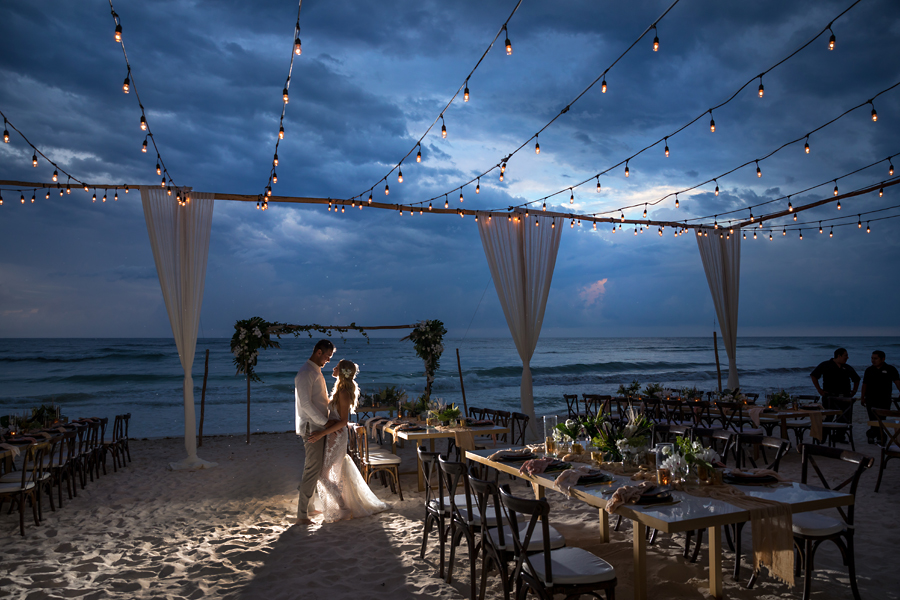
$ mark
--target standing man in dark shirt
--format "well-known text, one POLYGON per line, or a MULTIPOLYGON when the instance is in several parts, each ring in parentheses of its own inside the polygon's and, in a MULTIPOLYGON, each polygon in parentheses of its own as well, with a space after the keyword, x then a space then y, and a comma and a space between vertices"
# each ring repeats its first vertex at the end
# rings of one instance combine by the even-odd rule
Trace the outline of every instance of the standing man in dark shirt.
POLYGON ((823 397, 823 402, 825 409, 843 409, 844 405, 830 401, 831 397, 838 396, 851 398, 855 395, 860 383, 860 378, 856 372, 850 365, 846 364, 849 357, 847 350, 842 347, 834 351, 834 358, 820 363, 811 374, 812 381, 819 395, 823 397), (823 384, 820 386, 818 380, 821 376, 823 384))
MULTIPOLYGON (((900 390, 900 375, 895 367, 885 363, 885 352, 877 350, 872 353, 871 361, 872 365, 865 370, 861 391, 861 404, 866 407, 870 421, 878 420, 874 414, 872 409, 889 409, 891 404, 892 384, 900 390)), ((876 444, 876 437, 882 437, 879 427, 870 427, 866 433, 869 444, 876 444)))

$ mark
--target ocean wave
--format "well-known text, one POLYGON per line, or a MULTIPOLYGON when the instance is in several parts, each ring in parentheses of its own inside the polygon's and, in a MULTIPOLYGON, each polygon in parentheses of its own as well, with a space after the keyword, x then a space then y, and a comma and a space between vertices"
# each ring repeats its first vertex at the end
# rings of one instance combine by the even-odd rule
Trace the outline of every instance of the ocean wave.
POLYGON ((81 356, 0 356, 0 362, 15 363, 74 363, 106 360, 125 359, 137 361, 145 361, 154 362, 169 359, 177 359, 177 354, 157 353, 138 352, 134 353, 110 352, 105 354, 81 356))
MULTIPOLYGON (((709 367, 709 363, 667 362, 663 361, 649 362, 629 362, 613 361, 615 362, 587 363, 574 363, 565 365, 544 367, 531 367, 532 376, 567 374, 605 373, 628 373, 639 372, 643 373, 668 370, 679 369, 709 367)), ((504 366, 483 369, 469 369, 470 373, 478 377, 521 377, 522 365, 504 366)))

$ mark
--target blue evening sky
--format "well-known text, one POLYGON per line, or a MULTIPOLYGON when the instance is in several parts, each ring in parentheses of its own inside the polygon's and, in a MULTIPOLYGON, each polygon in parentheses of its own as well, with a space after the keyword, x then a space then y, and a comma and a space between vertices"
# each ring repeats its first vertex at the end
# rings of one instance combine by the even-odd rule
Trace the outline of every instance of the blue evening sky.
MULTIPOLYGON (((218 201, 215 210, 200 336, 231 336, 233 321, 256 315, 283 322, 376 325, 442 319, 454 336, 509 336, 472 218, 366 210, 335 214, 319 206, 273 205, 264 213, 250 204, 218 201)), ((306 0, 301 16, 303 54, 296 59, 274 194, 348 198, 376 186, 376 198, 385 199, 378 182, 414 144, 464 79, 516 2, 477 2, 306 0)), ((683 0, 659 23, 660 50, 652 52, 652 32, 607 73, 608 92, 593 88, 540 136, 541 154, 530 144, 510 161, 503 183, 493 174, 465 190, 465 208, 502 209, 569 186, 621 161, 717 104, 820 31, 853 1, 739 2, 683 0)), ((137 86, 163 157, 176 183, 204 191, 257 194, 265 187, 274 146, 297 6, 294 1, 117 1, 137 86)), ((4 186, 0 218, 0 337, 171 336, 137 192, 95 205, 84 191, 19 203, 17 188, 4 186)), ((893 0, 863 0, 832 25, 838 44, 829 52, 826 35, 763 78, 764 98, 754 82, 714 115, 717 129, 710 134, 708 115, 669 140, 669 159, 659 146, 631 161, 629 179, 620 167, 602 178, 602 194, 592 184, 555 198, 547 208, 595 212, 658 199, 770 152, 900 81, 900 4, 893 0)), ((423 163, 406 162, 402 185, 390 178, 392 202, 414 202, 449 191, 451 206, 459 206, 457 187, 525 142, 591 82, 672 2, 525 1, 508 26, 514 54, 495 46, 469 81, 471 101, 457 101, 445 114, 447 139, 436 128, 422 143, 423 163)), ((41 150, 83 181, 155 185, 155 155, 142 153, 137 98, 120 90, 126 69, 106 1, 5 0, 0 6, 0 108, 41 150)), ((900 186, 863 196, 801 214, 799 222, 851 215, 853 225, 819 235, 818 227, 743 243, 739 335, 898 335, 900 219, 872 222, 870 235, 855 227, 855 214, 900 204, 900 186)), ((565 336, 709 335, 716 318, 693 236, 619 233, 565 225, 542 335, 565 336)), ((864 107, 810 137, 808 156, 799 143, 762 162, 760 179, 753 165, 719 180, 719 196, 707 185, 649 209, 650 218, 681 220, 721 212, 794 193, 900 152, 900 87, 876 99, 877 124, 864 107)), ((31 151, 14 131, 9 145, 0 144, 0 180, 49 181, 53 169, 44 161, 32 169, 31 151)), ((839 182, 843 192, 888 178, 887 161, 839 182)), ((832 183, 792 198, 796 205, 831 195, 832 183)), ((625 213, 639 219, 642 207, 625 213)))

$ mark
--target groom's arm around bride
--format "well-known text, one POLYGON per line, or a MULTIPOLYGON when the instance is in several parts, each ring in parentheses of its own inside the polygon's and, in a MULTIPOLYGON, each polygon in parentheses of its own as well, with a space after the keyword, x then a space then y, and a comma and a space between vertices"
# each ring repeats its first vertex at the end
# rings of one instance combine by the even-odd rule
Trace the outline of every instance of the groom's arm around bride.
POLYGON ((307 513, 309 502, 315 491, 323 463, 326 439, 324 437, 312 443, 309 439, 310 434, 326 428, 329 424, 327 415, 328 405, 328 398, 325 380, 321 370, 330 360, 335 350, 334 346, 329 340, 320 340, 315 346, 312 355, 300 369, 295 378, 295 431, 304 439, 305 457, 303 477, 299 486, 298 522, 306 524, 310 523, 307 513))

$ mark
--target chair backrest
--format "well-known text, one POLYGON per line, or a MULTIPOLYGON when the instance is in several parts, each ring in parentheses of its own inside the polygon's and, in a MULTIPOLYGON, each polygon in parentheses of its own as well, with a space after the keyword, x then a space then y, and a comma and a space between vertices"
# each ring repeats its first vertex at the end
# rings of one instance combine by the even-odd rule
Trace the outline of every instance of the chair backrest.
POLYGON ((525 445, 525 437, 528 426, 530 420, 530 416, 524 413, 512 412, 509 425, 510 430, 509 443, 515 445, 525 445))
MULTIPOLYGON (((490 505, 494 507, 497 523, 496 527, 498 543, 497 548, 502 551, 507 550, 504 532, 504 526, 501 514, 501 508, 498 485, 494 482, 482 479, 470 468, 468 479, 469 485, 474 498, 478 514, 487 516, 490 505)), ((488 527, 481 527, 482 545, 494 545, 489 532, 488 527)))
MULTIPOLYGON (((808 444, 801 445, 802 457, 801 483, 807 484, 809 466, 811 465, 823 487, 837 491, 849 486, 848 493, 855 497, 860 477, 864 471, 874 465, 874 458, 859 453, 847 451, 822 445, 808 444), (818 465, 817 458, 835 460, 855 465, 855 469, 849 478, 836 485, 831 485, 818 465)), ((846 514, 840 506, 838 510, 848 525, 853 525, 853 519, 856 501, 847 508, 846 514)))
POLYGON ((444 510, 444 481, 439 472, 438 460, 441 454, 437 452, 430 452, 425 450, 423 446, 417 446, 417 456, 421 466, 425 483, 425 501, 426 507, 432 499, 436 499, 439 504, 442 514, 444 510), (432 482, 433 476, 436 476, 438 484, 438 492, 435 498, 432 482))
POLYGON ((94 419, 88 422, 88 429, 86 435, 86 448, 91 451, 97 448, 99 444, 100 423, 99 419, 94 419))
POLYGON ((46 441, 47 447, 44 456, 48 457, 46 467, 51 468, 59 468, 65 465, 66 459, 66 452, 67 446, 64 434, 56 434, 46 441))
POLYGON ((124 428, 124 432, 122 438, 127 441, 129 438, 129 423, 131 415, 130 413, 123 414, 124 428))
POLYGON ((758 399, 759 397, 759 393, 752 392, 750 393, 746 393, 744 394, 748 400, 748 402, 751 401, 755 403, 758 399))
POLYGON ((584 416, 594 417, 598 415, 601 407, 603 396, 595 394, 582 394, 584 407, 584 416))
POLYGON ((100 430, 99 437, 99 443, 102 447, 105 441, 105 436, 109 420, 108 417, 103 417, 99 419, 99 426, 100 430))
POLYGON ((836 396, 829 397, 832 406, 836 406, 838 410, 841 410, 841 414, 835 417, 838 422, 848 423, 852 423, 852 414, 854 405, 856 401, 856 398, 848 398, 836 396))
POLYGON ((450 504, 450 514, 457 520, 470 526, 474 525, 473 517, 471 492, 468 481, 467 474, 467 469, 465 463, 450 461, 439 455, 438 464, 442 477, 443 475, 446 494, 450 504), (464 490, 465 502, 465 507, 459 507, 456 502, 457 490, 461 482, 464 490), (465 509, 465 516, 464 518, 459 508, 465 509))
POLYGON ((578 417, 580 412, 579 407, 578 394, 564 394, 563 397, 566 403, 567 408, 567 412, 568 418, 573 418, 578 417))
POLYGON ((483 419, 483 408, 478 408, 474 407, 469 407, 469 417, 473 419, 483 419))
POLYGON ((545 579, 545 585, 550 589, 553 585, 549 528, 549 518, 550 506, 546 499, 529 499, 512 496, 508 485, 504 485, 499 488, 500 498, 510 529, 514 533, 512 537, 515 549, 516 561, 511 581, 518 580, 523 570, 527 569, 532 574, 536 573, 526 551, 538 526, 541 528, 544 545, 542 555, 544 559, 545 579), (518 522, 517 513, 527 519, 527 524, 521 534, 516 534, 521 528, 518 522))
POLYGON ((24 490, 29 482, 35 482, 35 487, 42 478, 44 467, 43 460, 45 453, 49 448, 49 444, 45 442, 34 442, 25 447, 24 460, 22 464, 20 485, 24 490))
POLYGON ((60 436, 64 437, 61 445, 64 451, 64 460, 63 465, 74 459, 77 454, 77 435, 76 431, 68 431, 60 436))
MULTIPOLYGON (((348 423, 348 429, 347 452, 348 454, 357 466, 359 465, 358 452, 358 442, 357 438, 358 434, 357 430, 362 427, 354 424, 348 423)), ((364 427, 362 434, 365 435, 364 427)))
POLYGON ((369 462, 369 441, 365 431, 365 428, 360 426, 355 426, 356 430, 357 448, 356 453, 361 464, 367 465, 369 462))
POLYGON ((484 408, 482 411, 482 418, 490 419, 496 422, 497 416, 497 410, 488 408, 484 408))
POLYGON ((510 411, 500 410, 495 410, 495 423, 499 425, 504 427, 508 426, 511 415, 510 411))
POLYGON ((790 445, 789 441, 783 439, 754 434, 737 433, 732 435, 732 443, 736 453, 737 466, 741 467, 745 465, 745 461, 750 463, 756 469, 758 466, 754 458, 754 452, 748 451, 747 447, 760 446, 771 449, 775 451, 774 458, 764 467, 777 472, 780 467, 780 461, 789 449, 790 445))
POLYGON ((115 443, 122 439, 124 435, 124 415, 115 415, 114 420, 111 441, 115 443))
POLYGON ((883 452, 898 455, 900 451, 892 449, 894 446, 900 449, 900 427, 888 427, 885 423, 886 420, 900 420, 900 410, 874 409, 873 411, 879 424, 879 426, 883 434, 883 442, 881 445, 883 452))
POLYGON ((715 402, 715 405, 718 410, 720 423, 722 429, 739 432, 743 431, 743 412, 744 406, 743 402, 733 402, 720 400, 715 402))
MULTIPOLYGON (((656 398, 647 398, 642 400, 644 407, 644 414, 650 419, 656 422, 661 422, 664 418, 664 413, 660 400, 656 398)), ((621 406, 623 400, 619 399, 620 404, 621 406)))
POLYGON ((708 427, 713 423, 715 419, 712 413, 712 403, 705 400, 685 402, 685 407, 692 412, 693 422, 699 427, 708 427))
POLYGON ((679 399, 670 399, 666 400, 660 400, 664 411, 666 423, 673 424, 681 423, 683 420, 684 414, 683 410, 684 402, 679 399))

